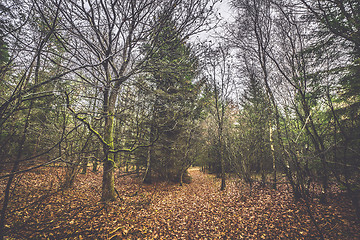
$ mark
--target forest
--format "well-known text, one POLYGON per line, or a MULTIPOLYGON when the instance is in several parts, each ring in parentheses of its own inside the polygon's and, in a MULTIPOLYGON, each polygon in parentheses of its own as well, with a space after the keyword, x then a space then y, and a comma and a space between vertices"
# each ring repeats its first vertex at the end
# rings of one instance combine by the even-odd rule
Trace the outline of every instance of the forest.
POLYGON ((360 0, 52 0, 1 0, 0 5, 0 239, 298 239, 360 239, 360 0))

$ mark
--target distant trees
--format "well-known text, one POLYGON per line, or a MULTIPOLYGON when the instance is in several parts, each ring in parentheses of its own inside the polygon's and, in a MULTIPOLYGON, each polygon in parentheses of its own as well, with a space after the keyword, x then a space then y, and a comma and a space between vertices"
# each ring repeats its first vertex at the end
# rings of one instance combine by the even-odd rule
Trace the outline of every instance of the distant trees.
POLYGON ((243 87, 242 91, 238 89, 240 99, 237 99, 239 111, 238 124, 235 139, 240 142, 239 146, 242 150, 235 156, 233 162, 243 167, 236 167, 237 171, 241 171, 243 176, 247 182, 252 183, 251 175, 255 173, 261 175, 262 183, 265 184, 266 180, 266 176, 272 169, 273 173, 273 185, 276 189, 276 158, 274 150, 273 132, 278 133, 279 117, 277 105, 274 96, 274 91, 271 86, 273 83, 273 71, 267 51, 272 48, 272 31, 271 6, 269 1, 232 1, 232 4, 237 14, 235 17, 234 22, 228 25, 228 31, 226 39, 229 43, 236 53, 238 63, 237 66, 239 86, 243 87))
POLYGON ((231 101, 231 94, 234 93, 234 85, 233 66, 230 58, 231 56, 230 48, 221 44, 215 47, 209 46, 205 49, 204 65, 205 67, 204 72, 207 83, 210 96, 208 100, 210 101, 209 111, 211 119, 214 128, 209 130, 213 136, 213 143, 216 162, 220 164, 220 169, 221 185, 220 190, 225 190, 226 186, 226 168, 225 130, 227 127, 229 117, 228 112, 231 101))
POLYGON ((244 93, 242 97, 242 103, 239 104, 242 108, 239 113, 238 121, 242 124, 246 124, 246 127, 239 127, 239 134, 238 138, 241 143, 243 151, 242 152, 243 156, 242 161, 248 162, 245 164, 247 171, 262 175, 261 176, 262 182, 265 186, 266 180, 266 175, 272 167, 271 149, 269 139, 269 124, 271 113, 270 104, 266 95, 263 85, 260 80, 251 69, 251 66, 247 66, 248 76, 249 77, 248 82, 244 82, 245 86, 244 93))

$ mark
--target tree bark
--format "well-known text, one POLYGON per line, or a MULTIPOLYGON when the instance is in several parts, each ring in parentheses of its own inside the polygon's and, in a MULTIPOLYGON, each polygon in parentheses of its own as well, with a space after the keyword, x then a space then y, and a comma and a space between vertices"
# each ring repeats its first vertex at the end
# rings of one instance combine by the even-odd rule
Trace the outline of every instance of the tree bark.
POLYGON ((113 158, 113 153, 108 153, 108 155, 105 160, 103 164, 103 172, 102 191, 102 196, 101 200, 105 202, 110 201, 115 201, 116 199, 116 195, 114 183, 114 162, 112 158, 113 158))
MULTIPOLYGON (((153 151, 153 147, 151 144, 153 143, 154 139, 154 133, 155 129, 154 128, 154 124, 153 119, 150 120, 149 139, 149 143, 150 145, 147 150, 147 161, 146 170, 143 179, 143 183, 149 184, 152 183, 152 163, 153 151)), ((153 114, 152 118, 154 118, 155 108, 153 105, 153 114)))
POLYGON ((22 157, 23 149, 26 139, 26 134, 28 130, 30 117, 32 109, 33 103, 33 101, 31 101, 24 128, 21 140, 19 144, 19 147, 15 162, 14 161, 13 167, 11 173, 13 174, 9 176, 6 187, 4 191, 4 198, 1 211, 0 222, 0 239, 3 240, 5 235, 4 229, 6 221, 6 212, 8 204, 10 200, 10 190, 15 174, 19 169, 21 157, 22 157))
MULTIPOLYGON (((113 137, 113 133, 114 117, 113 111, 109 110, 108 115, 105 121, 105 135, 104 140, 109 145, 104 145, 104 149, 105 157, 103 164, 103 170, 102 191, 102 195, 101 200, 105 202, 112 201, 116 200, 116 195, 114 183, 114 169, 115 163, 114 158, 114 154, 109 151, 114 149, 113 137)), ((112 99, 113 101, 110 100, 111 107, 115 106, 115 99, 112 99)))
POLYGON ((98 171, 97 166, 98 168, 98 163, 96 157, 94 160, 93 158, 92 168, 92 172, 97 172, 98 171))
POLYGON ((86 157, 82 160, 82 170, 81 174, 86 174, 87 172, 88 158, 88 156, 84 156, 86 157))
POLYGON ((269 136, 270 148, 272 157, 273 169, 273 189, 276 190, 277 188, 277 179, 276 162, 275 153, 273 140, 272 136, 273 132, 272 133, 272 128, 271 119, 269 122, 269 136))
POLYGON ((219 146, 220 144, 219 149, 219 155, 221 166, 221 187, 220 189, 221 191, 225 190, 226 186, 226 181, 225 166, 225 162, 223 156, 222 145, 220 141, 219 146))
POLYGON ((151 166, 152 168, 151 160, 152 150, 152 146, 150 146, 148 147, 147 156, 147 162, 145 174, 143 179, 143 183, 147 183, 148 184, 152 183, 151 166))
POLYGON ((185 171, 181 171, 180 178, 180 186, 183 186, 183 176, 185 171))

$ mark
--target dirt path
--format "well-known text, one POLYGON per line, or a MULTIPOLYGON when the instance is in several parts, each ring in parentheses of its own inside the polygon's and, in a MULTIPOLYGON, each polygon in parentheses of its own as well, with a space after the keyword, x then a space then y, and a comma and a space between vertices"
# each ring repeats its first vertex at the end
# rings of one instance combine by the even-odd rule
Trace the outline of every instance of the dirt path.
POLYGON ((225 217, 222 213, 223 209, 218 203, 219 194, 216 183, 212 176, 203 174, 197 169, 191 169, 190 173, 192 178, 192 184, 185 184, 181 187, 177 186, 170 191, 162 195, 156 196, 151 208, 138 216, 151 222, 156 226, 154 230, 154 237, 163 237, 167 239, 186 239, 203 238, 207 237, 212 239, 221 237, 222 233, 219 228, 219 224, 226 221, 225 217))

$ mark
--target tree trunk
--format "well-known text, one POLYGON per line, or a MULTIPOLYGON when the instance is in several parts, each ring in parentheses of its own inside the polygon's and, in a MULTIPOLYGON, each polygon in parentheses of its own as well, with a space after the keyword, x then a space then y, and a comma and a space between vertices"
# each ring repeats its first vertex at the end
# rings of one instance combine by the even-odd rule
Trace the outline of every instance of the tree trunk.
POLYGON ((266 186, 266 178, 265 169, 264 171, 263 167, 262 165, 261 174, 261 184, 262 186, 266 186))
POLYGON ((102 191, 102 196, 101 200, 105 202, 110 201, 115 201, 116 199, 116 194, 114 184, 114 162, 111 155, 113 155, 112 153, 108 153, 108 155, 105 160, 103 166, 103 172, 102 191))
POLYGON ((83 159, 82 164, 82 172, 80 173, 85 174, 87 173, 88 158, 88 156, 87 156, 83 159))
POLYGON ((150 183, 152 182, 151 171, 151 147, 152 149, 151 145, 148 149, 147 156, 147 164, 145 174, 143 179, 143 183, 151 184, 150 183))
POLYGON ((277 188, 277 180, 276 163, 275 152, 274 147, 272 135, 272 130, 271 119, 269 122, 269 136, 270 148, 272 157, 273 173, 273 189, 276 190, 277 188))
POLYGON ((225 162, 223 154, 224 154, 223 147, 223 140, 222 142, 223 136, 223 125, 225 109, 223 108, 222 107, 221 116, 221 117, 218 115, 218 156, 220 161, 221 167, 221 185, 220 189, 221 191, 225 190, 226 186, 225 164, 225 162))
POLYGON ((181 171, 180 178, 180 186, 183 186, 183 176, 185 171, 181 171))
POLYGON ((301 190, 300 192, 299 187, 295 182, 293 176, 293 174, 289 166, 289 162, 290 161, 286 160, 286 164, 284 161, 283 163, 285 171, 287 178, 288 179, 293 191, 294 199, 295 201, 299 201, 302 197, 301 190))
POLYGON ((152 183, 151 168, 151 164, 152 166, 151 162, 152 146, 150 146, 148 147, 147 158, 147 164, 145 174, 143 179, 143 183, 147 183, 148 184, 152 183))
POLYGON ((150 145, 147 150, 147 164, 145 174, 143 178, 143 183, 147 183, 148 184, 152 183, 152 164, 153 146, 151 146, 151 145, 154 140, 154 129, 153 122, 151 119, 151 124, 149 132, 149 143, 150 145))
POLYGON ((13 165, 12 171, 10 172, 14 175, 10 175, 8 179, 6 187, 4 191, 4 198, 1 211, 0 222, 0 239, 3 240, 5 235, 4 229, 6 221, 6 212, 8 204, 10 200, 10 192, 12 183, 15 176, 14 174, 19 170, 21 157, 22 157, 23 150, 26 139, 26 134, 28 130, 29 125, 29 121, 32 109, 33 103, 33 101, 31 101, 24 128, 24 129, 21 140, 19 144, 19 148, 17 154, 16 159, 13 165))
MULTIPOLYGON (((0 239, 3 240, 5 235, 4 229, 6 221, 6 212, 7 208, 10 198, 10 190, 14 177, 14 175, 10 175, 4 192, 4 196, 3 205, 1 210, 0 227, 0 239)), ((18 159, 14 164, 13 166, 12 173, 15 173, 19 168, 20 161, 19 163, 18 159)))
MULTIPOLYGON (((128 159, 125 161, 125 172, 128 173, 129 171, 129 159, 128 159)), ((129 156, 127 156, 128 158, 129 158, 129 156)))
POLYGON ((105 161, 104 159, 103 167, 103 171, 102 192, 102 196, 101 200, 105 202, 109 201, 113 201, 116 200, 116 195, 114 183, 114 169, 115 163, 114 158, 114 154, 109 151, 114 149, 113 138, 113 134, 114 116, 112 111, 109 111, 109 113, 105 121, 105 136, 104 138, 105 142, 109 145, 104 145, 105 161))
POLYGON ((98 169, 98 162, 97 158, 94 158, 92 164, 92 172, 97 172, 98 171, 97 167, 98 169))
POLYGON ((299 114, 300 118, 303 123, 308 134, 314 145, 316 154, 320 157, 320 161, 322 165, 321 174, 322 186, 322 190, 320 198, 320 202, 322 203, 326 203, 327 201, 328 179, 328 169, 326 161, 324 142, 320 135, 319 134, 312 117, 311 114, 311 109, 309 105, 304 92, 299 89, 298 90, 298 91, 301 97, 301 100, 302 108, 305 114, 303 118, 299 112, 298 111, 298 116, 299 114), (307 122, 305 121, 309 121, 310 129, 307 125, 307 122), (308 120, 304 120, 307 115, 308 120))
POLYGON ((138 161, 137 161, 135 167, 135 171, 138 178, 139 176, 140 170, 140 166, 138 161))
POLYGON ((219 158, 220 156, 221 170, 221 186, 220 190, 222 191, 225 190, 226 186, 226 182, 225 167, 225 163, 224 159, 222 155, 222 151, 220 149, 220 154, 219 158))
POLYGON ((65 190, 70 188, 73 186, 75 178, 77 173, 78 167, 79 162, 70 162, 72 163, 68 163, 66 169, 65 178, 61 186, 61 189, 65 190))
POLYGON ((226 186, 226 181, 225 177, 226 179, 224 168, 222 168, 222 171, 221 176, 222 174, 221 179, 221 186, 220 190, 222 191, 225 190, 226 186))

